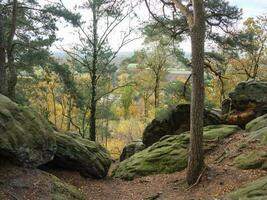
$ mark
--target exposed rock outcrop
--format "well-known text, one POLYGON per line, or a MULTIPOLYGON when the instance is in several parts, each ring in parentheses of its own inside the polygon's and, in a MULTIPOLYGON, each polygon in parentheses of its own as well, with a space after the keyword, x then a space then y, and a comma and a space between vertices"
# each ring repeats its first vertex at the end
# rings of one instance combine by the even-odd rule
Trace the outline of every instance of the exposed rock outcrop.
POLYGON ((246 125, 247 137, 247 138, 244 144, 242 144, 246 147, 244 149, 240 149, 241 153, 238 157, 235 158, 234 163, 235 166, 241 169, 262 169, 267 170, 267 114, 264 115, 259 117, 253 120, 246 125))
POLYGON ((130 157, 136 153, 141 151, 145 149, 145 145, 141 142, 143 141, 135 141, 129 144, 124 147, 121 155, 120 156, 120 161, 122 161, 130 157))
POLYGON ((242 82, 237 85, 234 91, 229 94, 229 99, 225 100, 222 105, 222 109, 223 113, 222 113, 225 117, 229 124, 235 124, 244 127, 248 122, 257 117, 267 113, 267 81, 248 81, 246 82, 242 82))
MULTIPOLYGON (((180 104, 173 109, 169 111, 169 113, 161 119, 157 118, 152 121, 145 129, 143 135, 143 142, 147 147, 160 140, 163 136, 168 135, 174 135, 182 133, 186 131, 189 131, 190 127, 190 104, 180 104)), ((204 125, 212 125, 221 124, 222 122, 220 116, 215 112, 207 110, 205 110, 204 115, 204 125)))
POLYGON ((107 175, 109 168, 111 164, 111 159, 109 153, 100 145, 96 143, 80 137, 76 137, 61 133, 55 132, 54 134, 56 139, 57 149, 54 158, 51 162, 46 165, 46 167, 58 167, 71 170, 79 171, 82 175, 86 177, 90 177, 100 179, 98 178, 103 178, 107 175))
POLYGON ((46 200, 86 200, 85 196, 75 187, 66 183, 54 176, 38 169, 28 169, 19 167, 12 165, 5 161, 1 159, 0 170, 0 178, 1 176, 0 185, 0 199, 2 200, 17 199, 21 200, 25 199, 30 200, 35 200, 39 199, 46 200))
POLYGON ((231 200, 263 200, 267 199, 267 176, 265 176, 251 183, 250 183, 235 191, 230 193, 227 197, 231 200))
MULTIPOLYGON (((135 154, 129 158, 120 163, 117 167, 112 173, 113 177, 129 180, 133 179, 134 177, 150 175, 154 174, 167 173, 171 173, 185 169, 187 165, 188 154, 189 134, 187 133, 181 133, 183 134, 172 136, 166 136, 162 138, 151 146, 135 154)), ((205 151, 211 150, 224 138, 240 130, 240 128, 236 126, 232 125, 212 125, 204 128, 204 147, 205 151)))
POLYGON ((12 161, 17 164, 28 167, 35 167, 50 161, 52 160, 56 151, 56 142, 54 137, 52 128, 50 127, 48 122, 44 119, 37 113, 31 109, 20 106, 1 94, 0 96, 0 156, 8 157, 12 161))

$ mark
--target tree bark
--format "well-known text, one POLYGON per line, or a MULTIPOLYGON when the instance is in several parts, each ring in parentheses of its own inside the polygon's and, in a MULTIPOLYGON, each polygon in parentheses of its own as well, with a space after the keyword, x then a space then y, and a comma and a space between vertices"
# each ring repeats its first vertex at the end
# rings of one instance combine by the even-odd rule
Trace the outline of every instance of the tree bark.
POLYGON ((92 5, 93 19, 93 58, 92 62, 91 79, 91 91, 92 89, 91 96, 91 103, 90 122, 90 140, 92 141, 96 141, 96 110, 97 102, 96 98, 97 88, 97 69, 98 49, 97 51, 98 45, 97 47, 98 42, 97 25, 98 21, 97 16, 96 2, 94 0, 92 5))
POLYGON ((190 29, 191 35, 192 57, 192 86, 191 107, 191 111, 190 118, 191 116, 190 125, 190 145, 187 175, 187 181, 190 186, 196 182, 204 167, 204 163, 203 144, 202 145, 203 137, 203 126, 204 104, 204 53, 205 31, 205 16, 204 9, 203 0, 193 0, 193 17, 194 21, 190 29))
POLYGON ((7 64, 8 68, 8 97, 13 100, 15 100, 15 87, 17 83, 17 72, 16 68, 14 64, 14 46, 13 42, 17 26, 17 4, 18 4, 17 0, 14 0, 13 2, 12 15, 11 25, 8 40, 7 54, 8 62, 7 64))
POLYGON ((155 74, 156 78, 155 80, 154 95, 154 103, 155 109, 159 107, 159 94, 160 80, 160 76, 157 74, 155 74))
POLYGON ((7 95, 7 81, 6 64, 6 58, 5 41, 4 32, 3 15, 4 14, 0 13, 0 93, 4 95, 7 95))

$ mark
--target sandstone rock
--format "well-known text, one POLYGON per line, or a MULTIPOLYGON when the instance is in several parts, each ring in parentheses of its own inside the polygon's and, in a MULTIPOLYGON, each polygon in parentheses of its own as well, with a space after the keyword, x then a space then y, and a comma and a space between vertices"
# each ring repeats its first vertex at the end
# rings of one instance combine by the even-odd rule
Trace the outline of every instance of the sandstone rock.
POLYGON ((53 159, 54 154, 56 150, 56 143, 53 131, 48 122, 32 109, 20 106, 1 94, 0 96, 0 156, 6 157, 14 163, 28 167, 35 167, 48 162, 53 159))
MULTIPOLYGON (((151 146, 135 154, 122 162, 113 170, 112 174, 114 177, 129 180, 133 179, 134 177, 150 175, 154 174, 167 173, 171 173, 185 169, 187 165, 188 154, 189 134, 187 133, 181 133, 183 134, 172 136, 165 136, 151 146)), ((204 128, 204 147, 206 151, 212 150, 216 145, 220 141, 224 138, 240 130, 240 128, 236 126, 232 125, 212 125, 204 128)))
POLYGON ((229 99, 225 100, 222 104, 223 115, 224 115, 229 124, 235 124, 244 127, 248 122, 257 117, 267 113, 267 81, 248 81, 246 82, 242 82, 237 85, 234 91, 229 94, 229 99))
POLYGON ((120 156, 120 161, 122 161, 130 157, 136 153, 143 150, 144 148, 145 150, 145 145, 141 142, 143 141, 135 141, 129 144, 124 147, 121 155, 120 156))
POLYGON ((27 169, 15 166, 5 162, 6 161, 0 160, 0 175, 1 179, 0 184, 0 199, 5 200, 13 199, 17 199, 24 200, 22 199, 33 200, 41 199, 44 200, 86 200, 85 196, 75 187, 64 182, 58 178, 51 174, 45 172, 38 169, 27 169))
POLYGON ((103 178, 107 175, 109 168, 111 164, 111 159, 109 153, 100 145, 95 142, 90 141, 77 136, 73 137, 69 135, 62 133, 54 132, 55 136, 57 145, 57 150, 54 159, 44 167, 58 167, 71 170, 78 171, 84 176, 86 177, 99 178, 103 178))
POLYGON ((263 200, 267 199, 267 176, 265 176, 251 183, 249 183, 241 188, 235 191, 230 193, 228 196, 229 199, 234 200, 263 200))
MULTIPOLYGON (((146 128, 144 131, 143 136, 143 142, 147 147, 158 141, 162 137, 166 135, 174 135, 182 133, 189 130, 190 128, 190 104, 180 104, 174 109, 170 110, 170 112, 165 116, 161 119, 157 118, 152 121, 146 128)), ((204 124, 206 125, 221 124, 222 122, 220 118, 221 117, 217 115, 217 113, 211 111, 205 110, 204 115, 204 124)))

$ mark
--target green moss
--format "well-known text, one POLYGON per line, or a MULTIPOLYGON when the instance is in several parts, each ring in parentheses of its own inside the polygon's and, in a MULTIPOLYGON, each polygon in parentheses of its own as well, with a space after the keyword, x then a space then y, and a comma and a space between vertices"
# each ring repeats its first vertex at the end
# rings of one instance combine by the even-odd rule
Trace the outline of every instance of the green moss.
POLYGON ((13 102, 4 96, 0 95, 0 131, 1 135, 0 140, 0 155, 6 156, 16 163, 16 164, 33 167, 37 166, 52 160, 54 153, 56 150, 56 143, 55 139, 53 135, 53 131, 48 122, 44 119, 37 113, 30 108, 22 107, 13 102))
POLYGON ((233 192, 228 195, 228 198, 232 200, 266 200, 267 198, 267 176, 265 176, 253 182, 248 184, 237 190, 233 192))
POLYGON ((97 178, 102 178, 106 176, 108 172, 111 163, 111 159, 109 153, 100 145, 94 142, 78 137, 72 137, 66 134, 55 132, 55 135, 58 147, 53 162, 64 167, 68 168, 72 170, 76 170, 80 171, 82 175, 97 178))
POLYGON ((241 169, 259 169, 263 167, 267 162, 267 153, 262 151, 256 151, 256 150, 247 154, 243 154, 234 159, 234 164, 235 166, 241 169))
POLYGON ((267 127, 267 114, 264 115, 259 117, 253 120, 246 125, 246 130, 249 132, 256 131, 261 129, 265 127, 267 127))
POLYGON ((213 140, 217 139, 220 140, 225 138, 235 133, 240 130, 241 130, 238 126, 234 125, 212 125, 204 127, 204 140, 213 140))
MULTIPOLYGON (((138 176, 144 176, 154 174, 167 173, 171 173, 185 169, 187 165, 188 153, 189 136, 188 132, 180 135, 172 136, 165 136, 151 146, 144 150, 136 154, 120 163, 117 167, 112 173, 112 176, 123 179, 130 180, 138 176)), ((205 148, 211 149, 209 148, 216 146, 216 141, 224 138, 238 131, 240 129, 236 126, 221 125, 217 126, 208 126, 204 128, 204 137, 206 141, 204 145, 209 146, 205 148), (213 142, 209 140, 217 139, 213 142)))
POLYGON ((52 175, 48 175, 51 177, 51 189, 50 189, 52 200, 84 200, 86 199, 84 195, 75 187, 66 183, 62 182, 61 180, 56 177, 52 175))

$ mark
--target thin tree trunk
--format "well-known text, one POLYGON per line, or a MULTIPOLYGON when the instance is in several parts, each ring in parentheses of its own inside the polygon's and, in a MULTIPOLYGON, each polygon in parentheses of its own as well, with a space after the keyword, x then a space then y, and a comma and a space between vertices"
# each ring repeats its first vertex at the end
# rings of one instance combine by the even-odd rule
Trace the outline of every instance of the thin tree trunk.
POLYGON ((155 83, 154 92, 154 103, 155 109, 159 107, 159 85, 160 79, 158 75, 156 75, 155 83))
POLYGON ((5 47, 4 28, 3 19, 3 15, 4 14, 0 13, 0 93, 4 95, 7 95, 7 81, 6 64, 6 54, 5 47))
POLYGON ((203 129, 204 91, 204 53, 205 31, 205 24, 204 9, 203 0, 193 0, 194 22, 191 28, 190 27, 191 33, 192 57, 192 86, 191 107, 191 111, 190 118, 191 116, 190 125, 190 148, 188 164, 187 179, 188 184, 191 185, 196 182, 204 167, 204 163, 203 146, 202 142, 203 138, 203 129))
POLYGON ((92 63, 91 80, 91 87, 92 91, 91 96, 91 104, 90 123, 90 140, 92 141, 96 141, 96 110, 97 102, 96 98, 97 82, 97 74, 96 76, 97 70, 97 47, 98 42, 97 27, 97 22, 98 24, 97 18, 97 14, 96 3, 94 0, 93 2, 92 10, 93 14, 93 59, 92 63))
POLYGON ((9 74, 8 79, 8 95, 10 99, 15 100, 15 87, 17 83, 17 72, 16 68, 14 64, 14 49, 13 40, 15 35, 17 24, 17 0, 14 0, 13 2, 12 19, 10 31, 8 41, 8 46, 7 51, 8 57, 8 70, 9 74))
POLYGON ((70 131, 71 125, 71 119, 72 105, 72 100, 70 96, 68 102, 68 106, 67 117, 68 115, 67 124, 67 131, 70 131))

